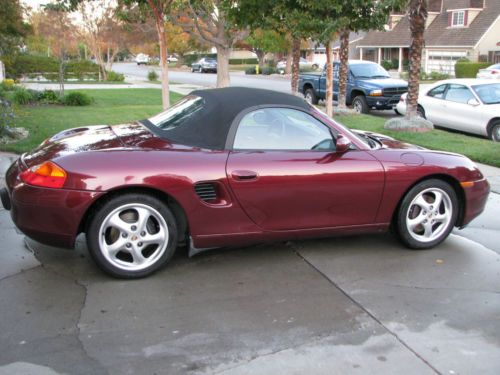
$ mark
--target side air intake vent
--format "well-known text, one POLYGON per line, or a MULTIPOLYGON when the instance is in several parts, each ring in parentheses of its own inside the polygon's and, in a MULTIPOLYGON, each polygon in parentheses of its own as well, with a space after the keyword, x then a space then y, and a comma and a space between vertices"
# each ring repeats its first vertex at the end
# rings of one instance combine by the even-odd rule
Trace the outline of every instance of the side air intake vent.
POLYGON ((200 183, 195 185, 195 191, 199 198, 204 201, 209 203, 213 203, 218 200, 217 199, 217 191, 216 187, 214 183, 200 183))

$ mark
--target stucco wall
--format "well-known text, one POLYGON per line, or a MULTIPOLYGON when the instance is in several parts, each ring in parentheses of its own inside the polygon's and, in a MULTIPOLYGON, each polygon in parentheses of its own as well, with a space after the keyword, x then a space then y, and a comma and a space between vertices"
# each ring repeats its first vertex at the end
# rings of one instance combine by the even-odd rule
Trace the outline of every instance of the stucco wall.
POLYGON ((493 25, 480 41, 475 50, 476 50, 479 55, 488 55, 488 51, 500 51, 500 45, 500 15, 493 25))

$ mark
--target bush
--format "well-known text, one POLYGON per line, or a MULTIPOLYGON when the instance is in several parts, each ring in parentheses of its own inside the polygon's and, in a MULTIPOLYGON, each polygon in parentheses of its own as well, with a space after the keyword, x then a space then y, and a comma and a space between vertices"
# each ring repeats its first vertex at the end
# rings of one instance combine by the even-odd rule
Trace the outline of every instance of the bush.
POLYGON ((486 68, 491 64, 487 62, 472 62, 458 61, 455 65, 455 74, 456 78, 475 78, 477 74, 480 69, 486 68))
POLYGON ((0 97, 0 136, 4 134, 6 129, 10 128, 14 123, 15 115, 10 103, 8 100, 2 99, 0 97))
POLYGON ((238 65, 249 64, 247 65, 254 64, 258 64, 258 59, 256 58, 249 58, 247 59, 229 59, 229 64, 232 65, 238 65))
POLYGON ((13 102, 19 105, 26 105, 37 101, 37 95, 36 91, 32 90, 24 89, 26 88, 18 87, 14 92, 12 96, 12 98, 13 102))
POLYGON ((436 72, 438 71, 432 71, 428 77, 432 80, 444 80, 450 78, 450 75, 446 73, 436 72))
POLYGON ((148 73, 148 80, 151 81, 157 81, 159 77, 158 76, 158 75, 155 70, 150 70, 148 73))
POLYGON ((45 90, 41 92, 37 92, 37 100, 48 104, 53 104, 58 103, 60 102, 60 98, 58 94, 52 90, 45 90))
POLYGON ((107 74, 107 81, 112 82, 123 82, 125 78, 123 74, 114 72, 115 71, 108 71, 107 74))
POLYGON ((92 102, 92 98, 86 94, 81 92, 75 91, 74 91, 67 94, 63 97, 61 101, 64 105, 69 106, 86 106, 91 104, 92 102))
POLYGON ((1 82, 1 89, 5 91, 13 91, 15 88, 15 81, 12 79, 6 79, 1 82))
POLYGON ((381 63, 381 65, 384 69, 389 70, 393 67, 392 61, 388 60, 383 60, 381 63))
POLYGON ((250 75, 255 75, 256 73, 256 67, 254 66, 250 67, 249 67, 245 69, 245 74, 250 75))
POLYGON ((68 61, 65 65, 65 78, 75 78, 80 81, 88 79, 97 80, 99 76, 99 65, 91 61, 87 60, 74 60, 68 61))
POLYGON ((399 59, 392 59, 391 61, 392 69, 399 69, 399 59))
POLYGON ((261 74, 265 75, 269 75, 272 74, 277 73, 277 70, 273 67, 263 67, 262 70, 261 74))

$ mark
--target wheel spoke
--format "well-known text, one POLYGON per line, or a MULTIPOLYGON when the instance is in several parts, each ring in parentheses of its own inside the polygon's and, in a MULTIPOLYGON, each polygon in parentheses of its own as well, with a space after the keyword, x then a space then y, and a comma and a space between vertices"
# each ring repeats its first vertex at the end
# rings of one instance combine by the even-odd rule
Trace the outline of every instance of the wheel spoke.
POLYGON ((152 234, 147 233, 142 239, 143 244, 162 244, 165 240, 165 233, 162 228, 158 233, 152 234))
POLYGON ((116 241, 111 244, 107 245, 106 246, 106 250, 111 256, 115 256, 118 252, 124 248, 126 243, 127 242, 125 238, 119 237, 116 241))
POLYGON ((440 192, 436 192, 438 191, 434 192, 435 200, 432 205, 434 206, 433 208, 438 211, 439 211, 439 209, 443 200, 443 194, 440 192))
POLYGON ((144 208, 136 208, 136 210, 138 214, 137 227, 139 231, 145 231, 147 223, 151 215, 149 211, 150 210, 148 210, 144 208))
POLYGON ((409 219, 408 220, 408 224, 410 227, 410 229, 414 231, 414 230, 417 226, 421 225, 426 218, 426 216, 421 214, 416 217, 417 218, 409 219))
POLYGON ((433 231, 432 224, 428 221, 427 223, 423 224, 424 228, 424 232, 423 236, 428 238, 432 237, 433 233, 433 231))
POLYGON ((426 201, 422 195, 421 195, 415 200, 414 204, 420 207, 425 210, 429 210, 430 204, 426 201))
POLYGON ((128 233, 130 230, 130 225, 121 219, 120 215, 119 217, 120 212, 118 212, 114 214, 114 215, 110 217, 108 221, 108 225, 117 229, 121 231, 122 232, 128 233))
POLYGON ((148 259, 144 257, 141 251, 141 248, 139 248, 134 245, 131 249, 130 251, 130 255, 131 253, 133 259, 133 263, 136 265, 141 265, 148 259))

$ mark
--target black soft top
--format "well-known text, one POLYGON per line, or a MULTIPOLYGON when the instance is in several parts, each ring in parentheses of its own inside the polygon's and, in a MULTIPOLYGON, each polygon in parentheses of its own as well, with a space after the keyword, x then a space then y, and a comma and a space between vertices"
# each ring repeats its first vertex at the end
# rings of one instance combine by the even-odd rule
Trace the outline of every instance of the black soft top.
POLYGON ((299 97, 275 91, 251 88, 237 87, 224 88, 193 91, 190 96, 202 97, 204 101, 203 106, 185 118, 180 126, 165 130, 159 129, 150 123, 146 124, 153 131, 175 143, 209 149, 224 149, 229 131, 234 120, 241 112, 251 107, 276 105, 295 107, 308 111, 310 107, 306 101, 299 97))

